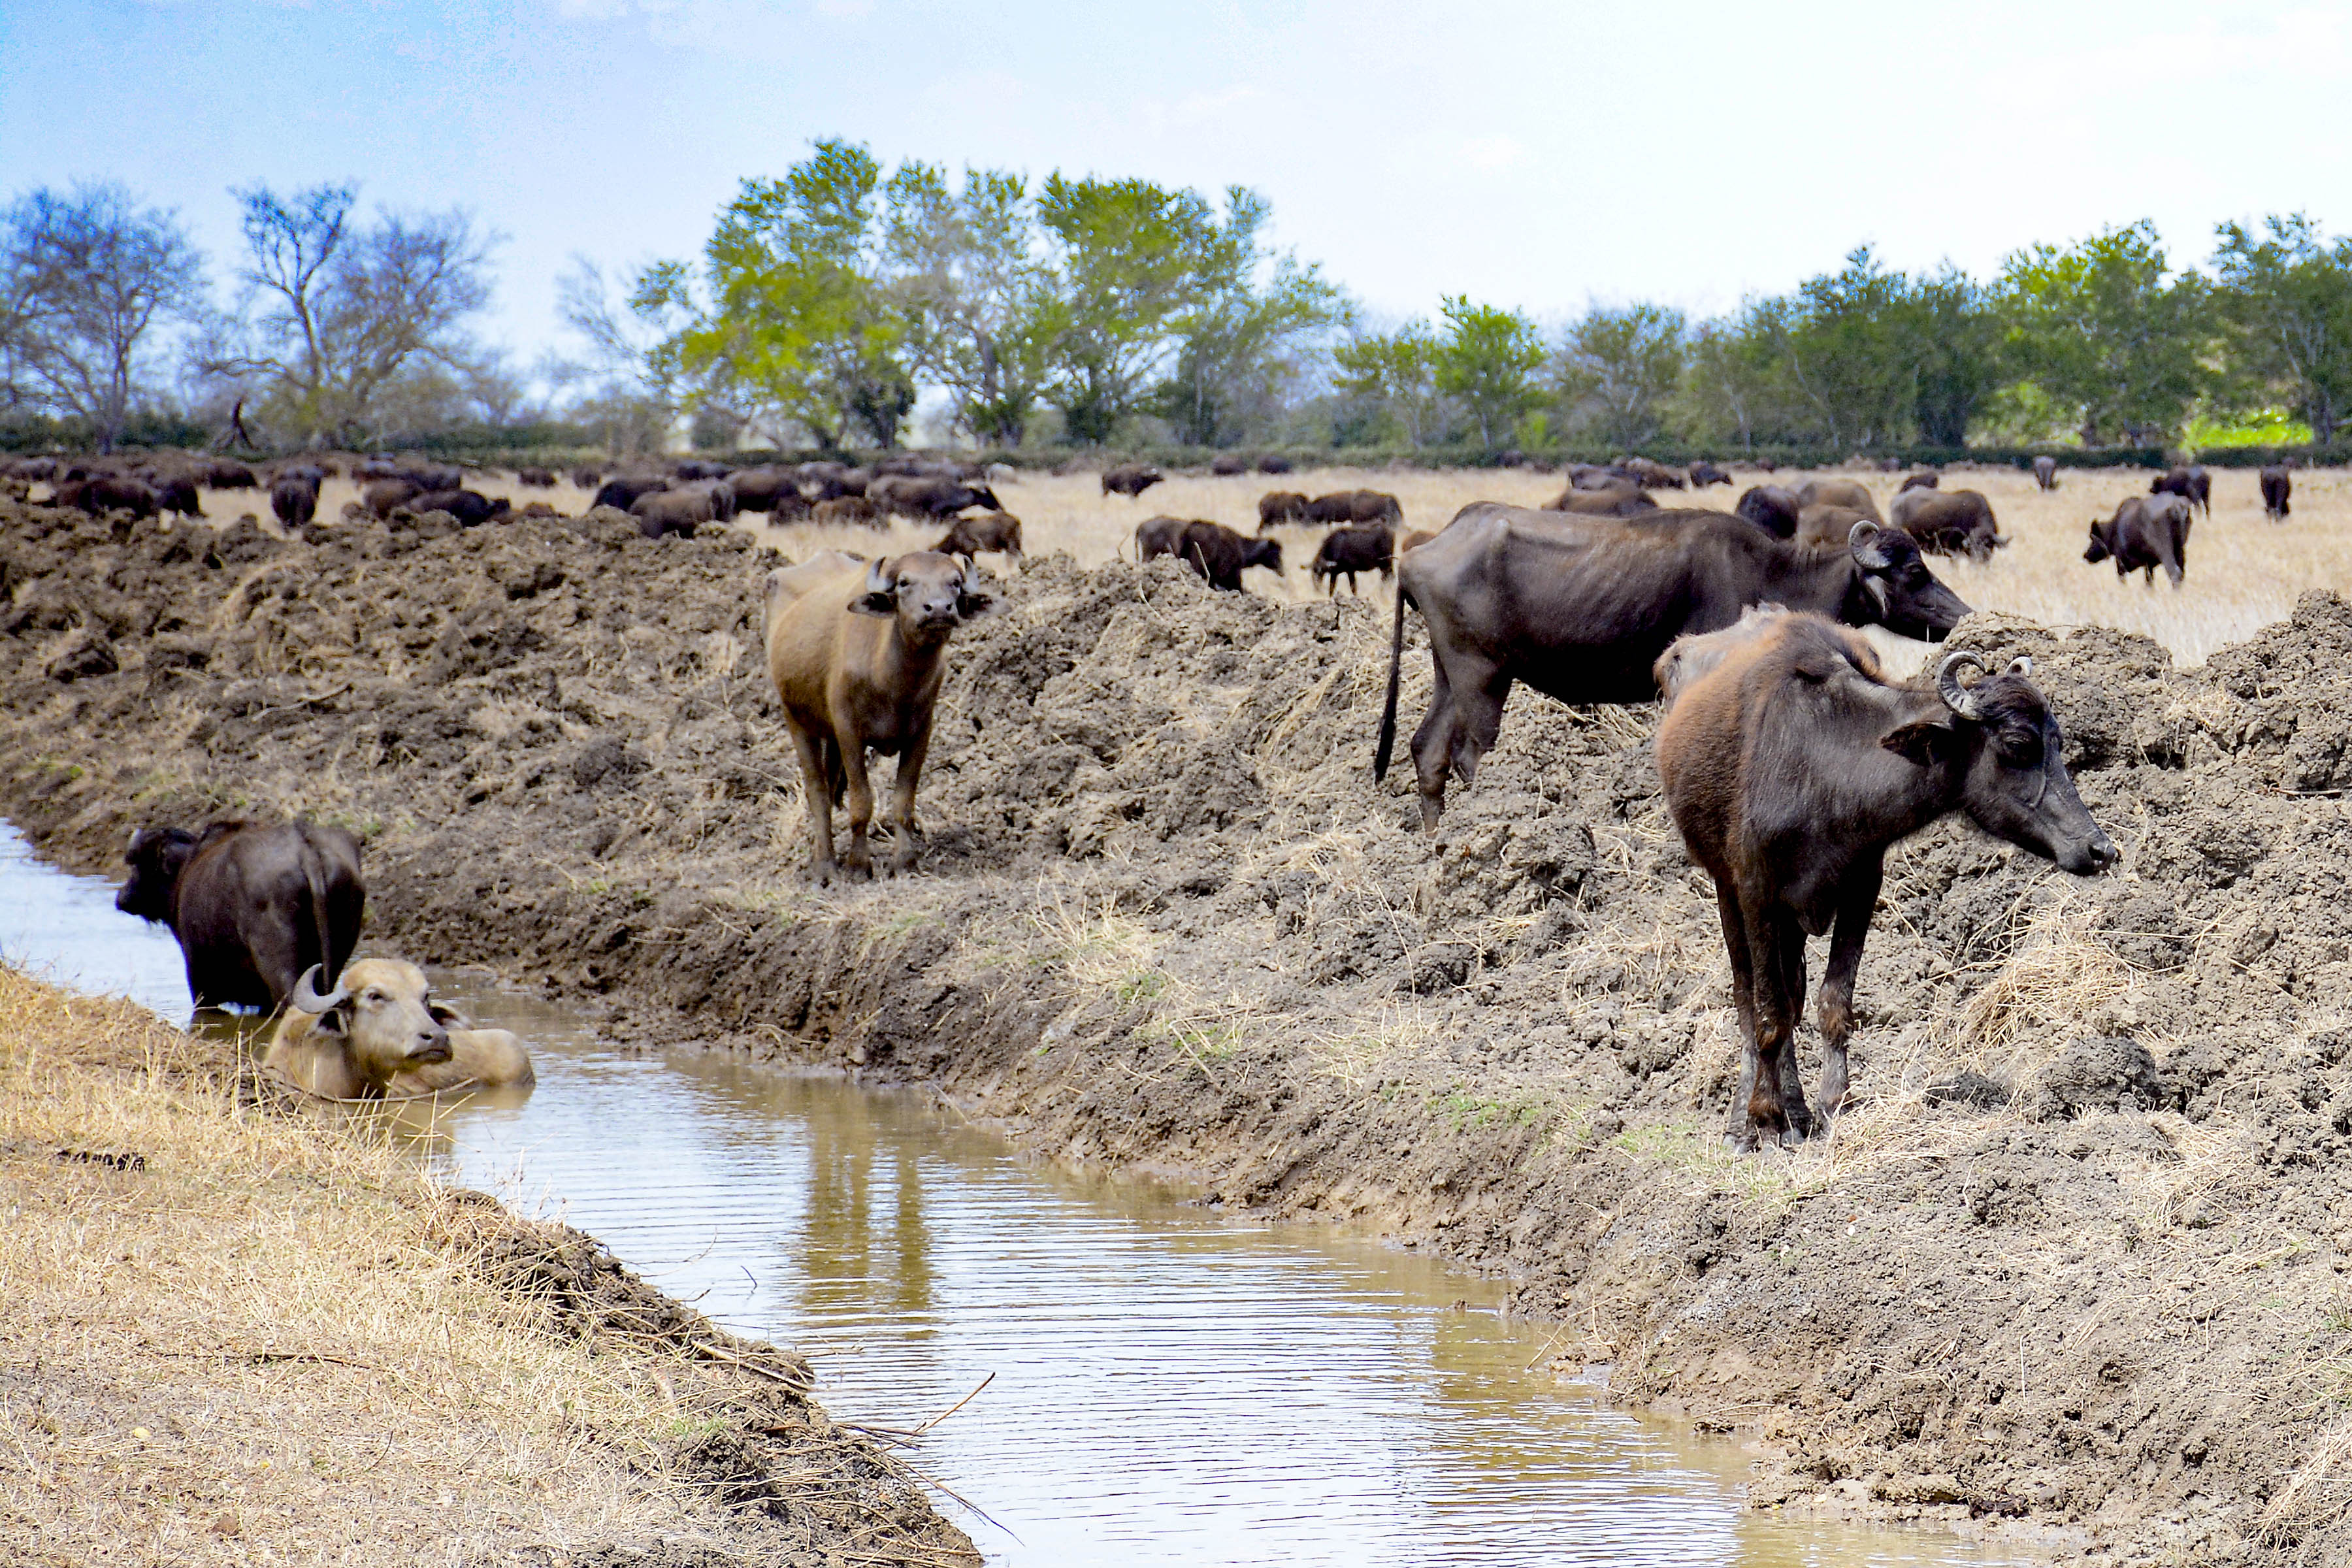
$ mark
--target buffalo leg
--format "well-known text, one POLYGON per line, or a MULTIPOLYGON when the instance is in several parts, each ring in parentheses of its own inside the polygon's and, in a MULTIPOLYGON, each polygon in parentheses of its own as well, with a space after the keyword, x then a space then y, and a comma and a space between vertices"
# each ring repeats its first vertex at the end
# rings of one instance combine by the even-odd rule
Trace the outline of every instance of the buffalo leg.
POLYGON ((1785 1143, 1790 1137, 1790 1121, 1781 1055, 1792 1049, 1792 1008, 1785 991, 1787 966, 1783 950, 1782 921, 1769 906, 1742 909, 1748 940, 1753 994, 1755 1070, 1747 1106, 1748 1124, 1752 1136, 1769 1135, 1785 1143))
POLYGON ((1796 1026, 1801 1013, 1806 986, 1806 936, 1793 916, 1780 910, 1774 916, 1775 941, 1782 959, 1780 991, 1788 1022, 1778 1060, 1783 1107, 1792 1135, 1808 1137, 1813 1129, 1813 1117, 1803 1089, 1796 1038, 1796 1026))
POLYGON ((1451 695, 1452 688, 1443 658, 1433 658, 1433 689, 1429 710, 1412 742, 1421 805, 1423 831, 1434 833, 1444 807, 1446 780, 1446 760, 1452 749, 1454 717, 1451 695))
POLYGON ((1748 1110, 1758 1074, 1757 1034, 1750 951, 1744 921, 1733 886, 1719 878, 1716 880, 1718 912, 1728 955, 1736 1015, 1741 1037, 1741 1068, 1729 1109, 1726 1138, 1736 1152, 1752 1152, 1757 1145, 1756 1132, 1748 1110))
POLYGON ((1478 765, 1498 739, 1501 718, 1513 683, 1512 677, 1498 670, 1489 673, 1476 688, 1457 699, 1452 768, 1465 786, 1474 783, 1478 765))
POLYGON ((856 876, 871 877, 872 862, 868 838, 876 801, 864 744, 854 740, 841 748, 841 760, 846 783, 846 815, 850 838, 846 851, 840 857, 844 868, 856 876))
POLYGON ((1862 954, 1882 882, 1882 868, 1874 863, 1856 870, 1843 889, 1835 920, 1832 947, 1819 998, 1817 1018, 1824 1043, 1824 1067, 1821 1085, 1821 1110, 1823 1121, 1843 1110, 1849 1100, 1849 1069, 1847 1046, 1853 1025, 1853 996, 1862 954))
POLYGON ((931 729, 926 722, 911 736, 901 752, 893 780, 892 821, 896 838, 889 868, 895 872, 911 871, 917 861, 917 830, 914 805, 919 775, 927 755, 931 729))
POLYGON ((829 882, 836 873, 831 820, 833 791, 825 745, 788 714, 785 721, 803 770, 804 804, 813 842, 811 877, 820 887, 829 882))

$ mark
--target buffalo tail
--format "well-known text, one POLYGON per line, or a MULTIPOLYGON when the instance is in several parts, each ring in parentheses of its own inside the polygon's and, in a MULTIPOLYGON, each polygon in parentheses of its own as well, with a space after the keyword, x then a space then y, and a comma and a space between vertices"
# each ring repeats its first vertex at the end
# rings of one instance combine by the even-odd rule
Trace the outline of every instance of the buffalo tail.
POLYGON ((1402 646, 1407 593, 1400 576, 1397 586, 1391 644, 1391 659, 1383 713, 1377 742, 1372 771, 1376 784, 1383 782, 1391 762, 1396 728, 1396 714, 1400 692, 1402 646))

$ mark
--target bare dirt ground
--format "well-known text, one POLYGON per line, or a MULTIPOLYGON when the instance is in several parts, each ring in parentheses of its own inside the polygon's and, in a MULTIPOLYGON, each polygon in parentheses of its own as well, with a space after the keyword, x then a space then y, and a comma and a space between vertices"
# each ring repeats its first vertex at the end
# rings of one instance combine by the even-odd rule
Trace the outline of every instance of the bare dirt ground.
MULTIPOLYGON (((927 875, 827 895, 807 889, 796 770, 765 698, 755 613, 766 554, 745 530, 650 545, 614 515, 448 533, 354 526, 313 547, 245 528, 124 531, 36 508, 0 510, 5 806, 49 854, 106 871, 127 827, 229 810, 312 811, 367 834, 372 946, 605 997, 619 1038, 709 1046, 932 1082, 1055 1156, 1192 1170, 1215 1201, 1357 1220, 1515 1278, 1519 1306, 1559 1320, 1565 1363, 1609 1363, 1615 1393, 1768 1440, 1757 1500, 2073 1533, 2095 1561, 2331 1560, 2352 1547, 2352 1178, 2340 1173, 2352 1130, 2352 605, 2296 591, 2265 554, 2326 579, 2346 524, 2313 493, 2284 529, 2238 517, 2225 474, 2213 523, 2200 523, 2174 637, 2196 670, 2145 637, 1980 615, 1956 645, 2035 657, 2087 800, 2127 854, 2121 871, 2086 881, 1949 823, 1895 854, 1858 995, 1858 1111, 1799 1152, 1738 1159, 1720 1147, 1736 1047, 1710 890, 1685 860, 1657 797, 1648 709, 1570 710, 1520 694, 1485 770, 1433 841, 1407 830, 1409 782, 1374 788, 1366 765, 1386 667, 1385 600, 1298 603, 1210 593, 1176 566, 1036 560, 1003 586, 1008 613, 960 633, 926 789, 927 875), (2197 643, 2273 603, 2293 618, 2230 648, 2197 643)), ((2092 481, 2073 474, 2041 523, 1995 495, 2016 544, 1962 593, 2171 606, 2079 561, 2092 481)), ((1423 711, 1429 669, 1416 642, 1406 665, 1405 724, 1423 711)), ((1099 538, 1160 502, 1094 501, 1099 538)))
POLYGON ((130 1004, 79 999, 0 967, 0 1557, 46 1564, 451 1562, 703 1565, 880 1562, 939 1566, 978 1562, 968 1540, 931 1511, 918 1479, 803 1398, 812 1378, 797 1357, 729 1335, 640 1281, 578 1232, 517 1220, 487 1198, 436 1187, 382 1137, 265 1102, 233 1044, 181 1034, 130 1004))

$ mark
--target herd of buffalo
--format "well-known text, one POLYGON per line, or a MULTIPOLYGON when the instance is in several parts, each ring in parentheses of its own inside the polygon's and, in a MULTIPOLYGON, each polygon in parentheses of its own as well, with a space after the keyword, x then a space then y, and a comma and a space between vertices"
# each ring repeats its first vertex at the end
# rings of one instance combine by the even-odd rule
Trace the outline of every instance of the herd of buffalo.
MULTIPOLYGON (((1738 1147, 1802 1139, 1845 1102, 1854 980, 1890 846, 1951 812, 2076 874, 2096 874, 2119 858, 2067 775, 2057 722, 2021 658, 1995 673, 1973 654, 1949 654, 1921 681, 1893 680, 1859 627, 1937 643, 1969 612, 1926 557, 1963 553, 1982 563, 2007 543, 1982 493, 1911 474, 1883 513, 1866 485, 1836 477, 1750 486, 1729 510, 1660 507, 1653 492, 1735 482, 1710 463, 1682 470, 1634 457, 1569 468, 1567 489, 1542 509, 1474 502, 1435 531, 1408 531, 1398 498, 1375 490, 1265 493, 1254 535, 1207 520, 1150 517, 1133 530, 1139 558, 1171 557, 1227 592, 1253 567, 1282 572, 1277 527, 1324 527, 1310 569, 1319 585, 1372 571, 1396 580, 1386 695, 1370 770, 1383 783, 1394 753, 1408 609, 1425 625, 1433 665, 1429 708, 1410 741, 1422 827, 1438 830, 1450 779, 1471 784, 1518 683, 1570 704, 1665 702, 1655 752, 1667 803, 1691 856, 1714 879, 1745 1051, 1727 1133, 1738 1147), (1805 1097, 1792 1042, 1806 985, 1805 940, 1832 937, 1817 1016, 1828 1055, 1817 1106, 1805 1097)), ((872 875, 873 757, 893 756, 889 868, 917 864, 916 796, 955 629, 998 608, 973 560, 984 551, 1020 555, 1020 525, 996 498, 1010 472, 899 456, 866 468, 826 461, 735 468, 696 459, 656 472, 573 471, 573 482, 657 539, 759 510, 780 521, 928 521, 947 530, 936 546, 887 558, 829 550, 765 574, 762 619, 770 679, 803 772, 814 880, 872 875), (845 805, 848 843, 837 852, 831 807, 845 805)), ((352 959, 365 896, 356 839, 300 819, 290 825, 231 822, 135 834, 118 906, 174 931, 197 1003, 285 1010, 264 1065, 306 1092, 337 1101, 530 1081, 529 1056, 509 1034, 465 1027, 411 964, 352 959)), ((198 489, 266 489, 284 526, 310 529, 326 463, 133 465, 33 458, 5 470, 11 485, 50 484, 50 503, 107 514, 199 516, 198 489)), ((2093 525, 2085 559, 2182 581, 2191 521, 2210 507, 2210 475, 2192 466, 2169 471, 2093 525)), ((438 510, 467 528, 515 514, 447 468, 359 459, 348 468, 362 494, 345 513, 395 521, 438 510)), ((1139 497, 1164 476, 1133 463, 1103 473, 1103 496, 1139 497)), ((2259 478, 2267 516, 2289 516, 2289 472, 2267 468, 2259 478)), ((522 486, 552 486, 551 470, 524 468, 522 486)), ((2036 480, 2053 489, 2055 465, 2039 460, 2036 480)))

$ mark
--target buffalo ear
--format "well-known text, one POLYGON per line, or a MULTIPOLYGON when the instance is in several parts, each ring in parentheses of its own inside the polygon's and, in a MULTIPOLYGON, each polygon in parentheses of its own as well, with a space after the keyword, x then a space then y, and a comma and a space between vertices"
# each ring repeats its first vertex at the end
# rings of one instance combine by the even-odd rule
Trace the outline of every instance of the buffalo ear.
POLYGON ((896 596, 887 593, 866 593, 853 599, 846 607, 853 613, 881 616, 896 616, 897 611, 896 596))
POLYGON ((315 1016, 313 1027, 316 1032, 338 1038, 345 1037, 349 1031, 351 1004, 346 1000, 315 1016))
POLYGON ((436 1001, 427 1001, 427 1011, 434 1020, 446 1027, 470 1027, 469 1021, 460 1011, 446 1004, 436 1001))
POLYGON ((967 621, 983 618, 997 614, 1001 606, 995 596, 985 594, 964 592, 958 595, 958 607, 960 618, 967 621))
POLYGON ((1926 720, 1905 724, 1882 737, 1879 745, 1920 767, 1932 766, 1948 755, 1954 737, 1953 726, 1948 721, 1926 720))

